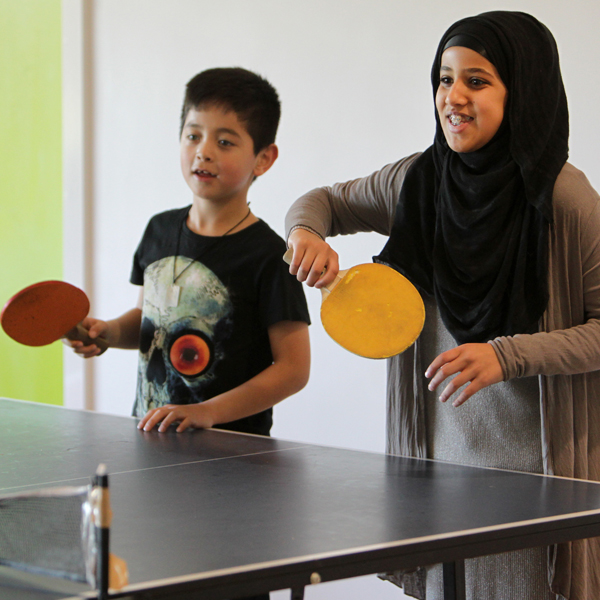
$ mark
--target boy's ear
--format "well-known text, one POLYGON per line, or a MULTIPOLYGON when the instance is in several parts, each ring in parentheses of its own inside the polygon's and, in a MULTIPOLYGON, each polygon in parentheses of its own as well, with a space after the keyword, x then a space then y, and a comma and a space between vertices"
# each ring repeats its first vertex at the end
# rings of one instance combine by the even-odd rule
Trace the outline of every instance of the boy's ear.
POLYGON ((278 149, 277 145, 273 143, 259 151, 259 152, 256 158, 256 164, 254 170, 254 175, 257 177, 262 175, 268 171, 277 159, 278 155, 278 149))

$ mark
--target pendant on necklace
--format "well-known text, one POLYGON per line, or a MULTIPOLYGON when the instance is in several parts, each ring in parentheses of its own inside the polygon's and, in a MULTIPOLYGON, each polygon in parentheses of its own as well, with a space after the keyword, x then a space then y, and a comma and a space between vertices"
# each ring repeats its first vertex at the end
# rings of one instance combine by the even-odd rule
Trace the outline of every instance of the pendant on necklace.
POLYGON ((167 286, 166 293, 166 308, 176 308, 179 304, 181 288, 180 286, 174 284, 167 286))

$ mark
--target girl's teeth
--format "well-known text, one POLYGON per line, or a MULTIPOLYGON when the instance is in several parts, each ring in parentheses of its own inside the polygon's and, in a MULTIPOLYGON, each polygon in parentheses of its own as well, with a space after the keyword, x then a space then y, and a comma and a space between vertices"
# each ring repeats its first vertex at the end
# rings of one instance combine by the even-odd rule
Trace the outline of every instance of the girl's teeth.
POLYGON ((463 117, 459 115, 450 115, 449 119, 451 124, 454 126, 458 126, 464 122, 465 122, 469 119, 463 117))

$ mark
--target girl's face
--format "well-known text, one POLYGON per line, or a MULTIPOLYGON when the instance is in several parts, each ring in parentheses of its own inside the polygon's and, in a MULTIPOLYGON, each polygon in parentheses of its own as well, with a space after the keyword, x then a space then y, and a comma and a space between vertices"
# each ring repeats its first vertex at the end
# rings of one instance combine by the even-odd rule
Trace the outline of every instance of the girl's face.
POLYGON ((507 90, 494 65, 477 52, 465 47, 457 46, 448 48, 442 55, 440 71, 440 79, 435 102, 443 133, 450 148, 455 152, 466 153, 480 149, 491 140, 501 125, 507 100, 507 90))

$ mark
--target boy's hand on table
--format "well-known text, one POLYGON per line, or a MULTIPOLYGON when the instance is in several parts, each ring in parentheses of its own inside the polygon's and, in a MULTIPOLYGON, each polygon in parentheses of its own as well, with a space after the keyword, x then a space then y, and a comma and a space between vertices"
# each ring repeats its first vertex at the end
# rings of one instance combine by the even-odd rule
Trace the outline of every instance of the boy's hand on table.
MULTIPOLYGON (((102 338, 110 343, 108 332, 110 331, 107 322, 98 319, 87 317, 80 323, 88 331, 88 335, 92 338, 102 337, 102 338)), ((63 338, 63 343, 73 349, 75 353, 85 358, 90 358, 98 355, 102 353, 102 349, 98 345, 94 344, 85 346, 83 342, 79 340, 72 340, 67 338, 63 338)))
POLYGON ((315 234, 303 229, 296 229, 290 235, 288 241, 288 247, 293 249, 293 256, 289 270, 300 282, 304 282, 311 287, 321 288, 333 282, 339 270, 338 255, 328 244, 315 234))
POLYGON ((457 374, 446 386, 439 398, 440 401, 445 402, 460 388, 465 384, 469 384, 451 404, 455 407, 460 406, 477 392, 486 387, 504 380, 503 372, 494 348, 489 343, 467 343, 447 351, 439 355, 426 370, 425 377, 432 378, 428 386, 431 391, 435 390, 442 382, 450 376, 457 374))
POLYGON ((214 425, 208 411, 202 403, 199 404, 183 405, 174 405, 170 404, 157 408, 152 409, 142 418, 137 427, 146 431, 151 431, 154 427, 158 425, 158 431, 162 433, 166 431, 173 424, 178 423, 176 430, 179 434, 189 428, 194 428, 198 429, 209 428, 214 425))

